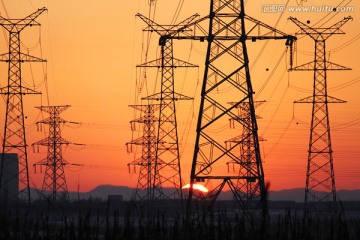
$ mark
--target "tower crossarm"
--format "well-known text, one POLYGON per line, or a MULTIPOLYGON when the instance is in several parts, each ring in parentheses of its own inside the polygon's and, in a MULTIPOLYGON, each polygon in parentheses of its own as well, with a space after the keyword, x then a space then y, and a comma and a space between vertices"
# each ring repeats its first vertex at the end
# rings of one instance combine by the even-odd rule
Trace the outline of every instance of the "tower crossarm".
POLYGON ((60 106, 38 106, 34 107, 37 108, 42 111, 49 113, 57 112, 55 113, 59 114, 64 111, 70 107, 72 106, 69 105, 64 105, 60 106))
POLYGON ((3 62, 38 62, 45 62, 48 60, 43 59, 33 56, 32 56, 28 54, 20 53, 20 57, 18 58, 13 58, 11 55, 11 53, 5 53, 0 55, 0 61, 3 62))
MULTIPOLYGON (((153 144, 157 143, 157 139, 156 136, 142 136, 138 138, 128 142, 125 144, 128 145, 130 144, 142 146, 143 145, 152 143, 153 144)), ((164 143, 163 141, 162 143, 164 143)))
POLYGON ((193 98, 186 96, 185 95, 174 92, 173 94, 170 92, 159 92, 161 93, 157 93, 141 98, 144 100, 158 100, 156 101, 163 100, 170 100, 174 101, 183 100, 193 100, 193 98))
MULTIPOLYGON (((225 35, 221 34, 216 34, 209 36, 206 30, 200 25, 211 17, 207 16, 199 19, 195 21, 190 21, 186 24, 183 25, 175 31, 169 32, 166 34, 168 38, 181 40, 185 39, 192 40, 206 41, 213 40, 240 40, 240 32, 236 32, 228 31, 225 35), (198 29, 201 33, 199 35, 198 29)), ((256 40, 282 39, 286 39, 286 45, 292 46, 293 42, 297 40, 297 37, 285 33, 262 22, 256 19, 246 15, 243 19, 247 20, 248 24, 251 23, 249 30, 248 28, 246 34, 242 36, 249 40, 255 41, 256 40)), ((223 23, 223 29, 231 29, 231 23, 223 23)), ((156 25, 161 27, 165 27, 168 25, 156 25)), ((149 31, 151 29, 144 29, 149 31)), ((152 31, 156 31, 153 28, 152 31)))
POLYGON ((161 36, 169 35, 173 35, 178 33, 180 32, 191 31, 185 26, 189 26, 191 22, 192 22, 197 18, 199 17, 199 14, 195 14, 191 16, 179 23, 175 25, 160 25, 156 23, 150 19, 139 13, 135 15, 138 17, 142 20, 147 24, 147 27, 142 30, 146 31, 153 31, 157 33, 161 36))
POLYGON ((246 36, 248 40, 256 40, 281 39, 285 39, 289 40, 285 43, 288 45, 292 45, 293 41, 297 40, 297 37, 285 33, 260 21, 247 15, 243 16, 248 22, 247 21, 247 26, 251 26, 245 31, 247 31, 246 36))
MULTIPOLYGON (((190 67, 194 68, 198 67, 198 65, 187 62, 180 59, 174 58, 173 59, 172 65, 168 65, 165 67, 180 68, 186 68, 190 67)), ((158 68, 162 67, 162 60, 163 59, 159 58, 142 64, 140 64, 135 67, 141 67, 154 68, 158 68)))
MULTIPOLYGON (((38 166, 53 166, 50 164, 49 163, 47 158, 44 159, 39 161, 33 164, 33 167, 36 168, 38 166)), ((64 159, 62 159, 61 164, 63 166, 67 165, 80 166, 84 166, 81 164, 72 164, 67 161, 64 159)))
POLYGON ((36 106, 35 108, 39 109, 41 111, 48 113, 50 116, 47 118, 37 122, 37 124, 46 124, 51 125, 55 123, 56 123, 56 125, 67 123, 68 121, 60 117, 60 113, 61 113, 70 107, 70 105, 65 105, 61 106, 36 106))
POLYGON ((330 96, 326 96, 326 99, 325 96, 317 96, 317 98, 312 97, 314 96, 309 96, 293 102, 296 103, 311 103, 315 104, 322 103, 346 103, 346 101, 341 99, 330 96))
POLYGON ((61 137, 56 138, 56 139, 48 137, 48 138, 43 139, 32 144, 33 147, 34 145, 49 146, 47 147, 54 145, 54 140, 57 146, 58 145, 67 145, 72 144, 71 142, 61 137))
POLYGON ((130 121, 130 123, 142 123, 157 122, 158 120, 159 119, 153 116, 143 116, 141 117, 140 117, 130 121))
POLYGON ((0 26, 3 26, 7 31, 12 32, 19 32, 21 31, 28 26, 40 26, 40 22, 39 24, 36 20, 37 16, 38 17, 45 11, 47 11, 47 8, 43 7, 43 8, 37 10, 37 11, 22 19, 6 19, 0 16, 0 26))
MULTIPOLYGON (((166 35, 170 38, 175 39, 187 39, 204 41, 205 39, 209 40, 208 32, 200 25, 204 22, 208 22, 207 21, 211 16, 206 16, 194 21, 195 17, 196 18, 200 16, 197 14, 193 15, 182 22, 176 25, 160 25, 140 14, 135 15, 139 17, 149 26, 143 30, 148 31, 154 31, 161 35, 166 35), (201 32, 198 35, 198 29, 201 32)), ((249 40, 257 40, 280 39, 287 39, 286 45, 292 45, 293 41, 297 40, 296 36, 289 35, 256 19, 246 15, 245 14, 244 19, 248 21, 248 24, 252 23, 247 31, 246 38, 249 40)), ((228 35, 213 34, 217 36, 210 36, 218 40, 234 40, 238 39, 240 33, 228 31, 228 35)), ((230 24, 234 24, 232 22, 228 23, 222 22, 223 26, 222 25, 223 29, 231 29, 230 24)), ((234 17, 229 15, 228 17, 234 17)))
POLYGON ((0 94, 7 95, 18 95, 35 94, 41 94, 41 92, 36 91, 32 89, 25 87, 20 88, 22 89, 11 87, 13 86, 8 86, 6 87, 0 88, 0 94))
POLYGON ((68 122, 68 121, 60 117, 50 117, 48 118, 47 118, 43 120, 37 122, 37 124, 49 124, 49 125, 54 123, 55 120, 57 124, 61 124, 61 123, 63 124, 68 122))
MULTIPOLYGON (((321 70, 325 70, 324 67, 321 68, 313 61, 288 69, 291 71, 312 71, 321 70)), ((351 68, 347 67, 331 62, 327 61, 325 65, 324 65, 326 68, 326 70, 352 70, 351 68)))
POLYGON ((152 104, 150 105, 129 105, 129 107, 131 107, 139 111, 146 113, 153 113, 158 110, 159 110, 160 106, 159 104, 152 104))
POLYGON ((297 35, 308 35, 314 40, 319 38, 320 37, 324 40, 335 34, 345 34, 340 28, 346 23, 350 20, 352 20, 351 16, 347 17, 346 17, 338 22, 327 28, 315 28, 303 23, 296 18, 290 17, 289 19, 300 28, 300 31, 295 34, 297 35))

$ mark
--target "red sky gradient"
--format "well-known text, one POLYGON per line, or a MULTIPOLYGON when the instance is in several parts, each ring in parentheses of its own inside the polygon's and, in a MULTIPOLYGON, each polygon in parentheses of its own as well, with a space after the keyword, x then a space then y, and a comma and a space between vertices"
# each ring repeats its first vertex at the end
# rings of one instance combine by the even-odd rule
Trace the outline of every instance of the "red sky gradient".
MULTIPOLYGON (((140 156, 127 153, 125 143, 133 138, 129 123, 135 116, 129 105, 136 103, 135 99, 159 91, 159 78, 155 70, 147 69, 148 81, 144 82, 140 71, 134 67, 144 61, 142 49, 146 44, 142 29, 146 25, 134 15, 139 12, 147 16, 149 7, 147 0, 68 0, 58 1, 22 0, 3 0, 6 10, 0 5, 1 17, 22 18, 42 7, 49 9, 37 19, 43 26, 25 29, 22 35, 22 48, 24 52, 47 59, 47 64, 34 63, 24 64, 23 79, 30 87, 35 85, 43 92, 42 96, 24 96, 28 146, 45 137, 45 132, 37 132, 35 122, 44 118, 35 107, 50 101, 50 105, 72 105, 61 115, 64 119, 82 124, 66 124, 63 128, 63 137, 72 142, 86 144, 82 146, 64 146, 63 155, 68 162, 83 166, 67 166, 66 173, 69 191, 88 191, 102 184, 136 186, 138 172, 128 170, 127 163, 140 156), (136 79, 143 84, 141 92, 136 84, 136 79), (42 81, 47 74, 47 87, 42 81)), ((270 41, 256 64, 252 65, 264 45, 261 41, 248 44, 252 78, 257 100, 264 100, 268 102, 258 108, 259 135, 266 139, 261 145, 266 181, 270 181, 272 190, 304 187, 311 115, 311 104, 294 106, 293 101, 312 95, 313 73, 287 72, 288 57, 280 59, 285 47, 284 41, 270 41), (275 68, 277 61, 281 61, 279 65, 263 91, 259 91, 275 68)), ((328 59, 341 65, 351 67, 353 71, 328 72, 329 95, 346 100, 347 104, 333 104, 329 106, 335 172, 337 189, 360 189, 360 82, 354 79, 360 78, 360 66, 358 58, 360 54, 360 1, 350 0, 348 6, 354 6, 354 11, 329 15, 326 27, 350 15, 355 19, 342 26, 346 35, 334 35, 327 42, 328 59)), ((182 101, 177 104, 183 180, 188 183, 194 144, 195 131, 207 43, 184 41, 175 41, 174 46, 174 56, 199 65, 199 69, 175 70, 176 91, 195 98, 193 101, 182 101)), ((292 13, 287 10, 283 14, 261 12, 266 4, 284 4, 286 0, 247 1, 246 9, 249 15, 273 26, 278 22, 277 29, 292 35, 298 30, 291 21, 287 20, 289 16, 297 17, 302 22, 311 21, 310 25, 325 17, 328 12, 292 13)), ((156 21, 162 24, 170 24, 179 1, 157 0, 156 21)), ((178 22, 195 13, 207 16, 210 1, 206 0, 185 1, 178 22)), ((297 43, 297 55, 294 61, 299 65, 313 60, 314 42, 308 38, 302 38, 297 43)), ((41 188, 43 174, 34 172, 33 164, 46 157, 46 148, 41 148, 39 153, 34 153, 29 146, 29 162, 32 185, 41 188)), ((148 61, 159 57, 158 37, 154 32, 151 37, 148 61)), ((342 0, 308 0, 302 4, 308 6, 337 5, 342 0)), ((0 87, 7 85, 7 63, 0 63, 0 87)), ((0 34, 0 53, 7 52, 5 39, 8 35, 0 34)), ((0 126, 3 126, 5 111, 4 101, 0 101, 0 126)), ((297 0, 289 0, 288 6, 297 6, 297 0)), ((221 129, 215 129, 221 138, 221 129)))

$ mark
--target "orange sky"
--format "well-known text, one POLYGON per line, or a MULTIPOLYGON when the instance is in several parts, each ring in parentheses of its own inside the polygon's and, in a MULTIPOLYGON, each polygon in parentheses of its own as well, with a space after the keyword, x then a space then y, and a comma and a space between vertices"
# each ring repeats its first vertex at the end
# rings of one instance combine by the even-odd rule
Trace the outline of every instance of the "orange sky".
MULTIPOLYGON (((87 191, 101 184, 136 186, 138 173, 128 172, 127 164, 135 158, 126 151, 125 143, 131 140, 130 121, 134 118, 133 110, 127 106, 135 103, 135 98, 159 91, 155 70, 148 70, 148 81, 140 92, 136 93, 135 79, 142 79, 135 66, 143 60, 141 49, 144 45, 143 22, 134 16, 137 12, 148 15, 148 0, 65 0, 61 1, 19 0, 3 0, 10 18, 24 17, 44 6, 50 9, 37 19, 42 24, 41 28, 28 28, 22 34, 22 50, 36 56, 42 56, 48 60, 47 64, 25 64, 23 70, 23 78, 26 84, 39 86, 43 96, 25 96, 24 102, 27 119, 27 141, 29 145, 45 136, 45 132, 37 132, 34 123, 42 118, 35 106, 46 104, 49 97, 51 105, 72 105, 61 117, 70 121, 81 122, 81 126, 68 124, 63 128, 63 135, 67 140, 86 145, 64 147, 63 156, 69 162, 84 165, 80 167, 67 166, 66 173, 69 190, 87 191), (47 75, 48 89, 42 83, 45 71, 47 75)), ((311 95, 313 73, 286 72, 286 60, 282 59, 279 66, 264 90, 255 95, 256 99, 268 101, 258 111, 259 134, 267 140, 261 144, 266 180, 270 182, 273 190, 304 187, 311 113, 311 104, 293 106, 293 101, 311 95)), ((326 42, 330 60, 341 65, 352 67, 352 71, 328 72, 329 95, 349 101, 345 104, 333 104, 329 106, 334 161, 337 189, 360 189, 360 108, 359 82, 343 88, 336 87, 360 77, 358 57, 360 53, 359 40, 341 49, 337 49, 358 36, 360 27, 360 3, 356 0, 350 0, 349 6, 354 6, 354 12, 336 14, 326 25, 332 24, 349 15, 355 19, 342 27, 346 34, 333 36, 326 42)), ((193 148, 200 90, 202 80, 206 43, 180 41, 174 44, 174 56, 199 65, 199 69, 175 70, 176 91, 194 97, 194 101, 184 101, 177 103, 183 178, 188 183, 193 148)), ((294 34, 297 29, 287 18, 293 16, 304 22, 309 19, 313 24, 328 14, 323 12, 309 13, 265 13, 260 10, 270 1, 248 1, 246 8, 249 15, 274 26, 280 17, 277 28, 286 33, 294 34)), ((255 90, 259 90, 271 73, 285 48, 283 41, 270 42, 257 63, 252 68, 252 78, 255 90)), ((169 24, 175 11, 178 1, 157 0, 156 19, 158 23, 169 24)), ((208 12, 209 0, 185 1, 178 21, 196 13, 204 17, 208 12)), ((313 60, 313 42, 306 37, 297 42, 298 51, 297 63, 301 64, 313 60)), ((40 153, 35 153, 29 148, 30 172, 33 186, 41 188, 42 174, 34 172, 32 164, 46 157, 46 148, 41 148, 40 153)), ((265 43, 259 41, 249 45, 250 66, 265 43)), ((159 57, 157 46, 158 35, 152 34, 149 60, 159 57)), ((7 79, 7 64, 0 63, 0 84, 5 87, 7 79)), ((308 0, 303 6, 315 6, 329 5, 329 0, 308 0)), ((5 102, 1 101, 0 125, 4 124, 5 102)), ((1 34, 0 53, 7 52, 3 34, 1 34)), ((5 7, 0 6, 1 16, 6 17, 5 7)), ((289 0, 289 6, 297 6, 296 0, 289 0)), ((287 2, 283 0, 272 0, 274 4, 287 2)), ((341 3, 341 0, 333 0, 331 4, 341 3)))

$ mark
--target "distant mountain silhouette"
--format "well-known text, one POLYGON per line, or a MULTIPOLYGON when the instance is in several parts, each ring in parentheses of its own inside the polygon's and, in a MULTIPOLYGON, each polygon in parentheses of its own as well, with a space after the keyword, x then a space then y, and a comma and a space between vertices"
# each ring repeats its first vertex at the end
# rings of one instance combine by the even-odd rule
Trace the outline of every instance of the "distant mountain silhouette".
MULTIPOLYGON (((101 185, 88 192, 86 192, 80 193, 80 198, 84 198, 87 199, 91 197, 94 198, 107 199, 108 195, 122 195, 124 200, 129 200, 133 198, 135 193, 135 189, 125 186, 102 185, 101 185)), ((76 192, 72 192, 68 194, 74 195, 78 195, 78 193, 76 192)))
MULTIPOLYGON (((69 192, 69 196, 71 200, 82 199, 89 199, 89 198, 106 200, 108 197, 108 195, 122 195, 125 201, 133 199, 135 194, 135 189, 125 186, 101 185, 88 192, 69 192)), ((304 189, 301 188, 291 189, 275 191, 269 191, 269 201, 288 201, 303 202, 305 193, 304 189)), ((338 194, 338 199, 342 201, 360 201, 360 190, 340 190, 336 193, 338 194)), ((220 194, 219 199, 222 200, 229 200, 233 199, 233 195, 231 191, 225 191, 220 194)), ((37 189, 31 189, 32 199, 38 199, 41 195, 41 191, 37 189)), ((165 192, 174 191, 170 188, 164 188, 163 191, 165 192)))
POLYGON ((305 194, 305 190, 302 188, 298 188, 294 189, 291 189, 275 191, 270 191, 269 194, 269 200, 274 201, 287 201, 304 202, 305 194))
MULTIPOLYGON (((100 199, 104 200, 108 198, 108 195, 122 195, 124 200, 128 200, 132 199, 134 194, 135 194, 135 190, 136 189, 125 186, 102 185, 100 185, 93 189, 88 192, 82 192, 70 191, 69 194, 69 198, 72 200, 83 199, 87 199, 91 198, 96 199, 100 199)), ((41 190, 32 188, 31 191, 31 195, 32 199, 37 199, 49 195, 48 191, 42 192, 41 190)))

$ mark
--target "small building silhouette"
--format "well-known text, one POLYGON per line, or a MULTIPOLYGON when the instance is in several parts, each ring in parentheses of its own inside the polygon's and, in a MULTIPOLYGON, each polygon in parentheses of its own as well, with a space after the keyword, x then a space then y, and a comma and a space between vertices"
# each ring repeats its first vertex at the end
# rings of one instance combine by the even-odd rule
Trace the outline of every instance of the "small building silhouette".
POLYGON ((108 195, 108 201, 112 202, 113 203, 121 203, 123 200, 123 195, 108 195))

